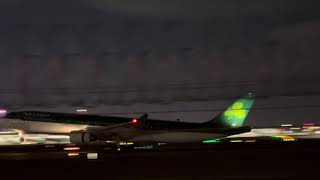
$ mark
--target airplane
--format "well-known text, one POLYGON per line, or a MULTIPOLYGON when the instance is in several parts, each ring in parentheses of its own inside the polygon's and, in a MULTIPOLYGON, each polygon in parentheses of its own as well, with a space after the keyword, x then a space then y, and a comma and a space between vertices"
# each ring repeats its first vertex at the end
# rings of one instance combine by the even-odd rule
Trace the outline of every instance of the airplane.
MULTIPOLYGON (((13 120, 17 129, 27 132, 62 134, 69 134, 71 143, 78 144, 88 144, 96 142, 121 142, 126 141, 141 142, 187 143, 204 141, 209 139, 222 138, 232 135, 243 133, 251 131, 251 127, 243 125, 254 102, 254 97, 250 94, 237 100, 222 113, 210 120, 200 123, 173 121, 169 121, 149 119, 147 113, 139 118, 116 117, 108 116, 91 115, 81 114, 73 114, 33 111, 25 111, 11 112, 2 118, 13 120)), ((4 124, 4 120, 0 125, 4 124)))

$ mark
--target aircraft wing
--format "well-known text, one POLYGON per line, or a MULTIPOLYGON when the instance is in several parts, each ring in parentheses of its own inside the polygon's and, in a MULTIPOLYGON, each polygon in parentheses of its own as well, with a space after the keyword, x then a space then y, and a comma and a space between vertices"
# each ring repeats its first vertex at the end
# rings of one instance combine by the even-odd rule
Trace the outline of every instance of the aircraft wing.
POLYGON ((129 123, 132 119, 133 118, 121 117, 110 116, 92 115, 83 114, 61 113, 49 112, 31 111, 20 111, 16 112, 11 112, 7 114, 4 118, 11 119, 18 119, 27 121, 44 122, 60 123, 71 124, 79 124, 97 126, 108 126, 116 124, 129 123))

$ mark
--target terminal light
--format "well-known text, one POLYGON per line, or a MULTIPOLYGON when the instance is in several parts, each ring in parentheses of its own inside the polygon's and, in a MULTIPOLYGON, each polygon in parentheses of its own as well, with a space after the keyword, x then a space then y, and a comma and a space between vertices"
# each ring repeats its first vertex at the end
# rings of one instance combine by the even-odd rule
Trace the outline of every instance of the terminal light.
POLYGON ((293 127, 289 129, 293 130, 300 130, 302 128, 298 127, 293 127))
POLYGON ((314 123, 306 123, 304 124, 302 125, 304 126, 314 126, 314 123))
POLYGON ((280 126, 285 127, 292 127, 292 124, 283 124, 280 126))
POLYGON ((80 112, 87 112, 89 110, 85 109, 78 109, 75 111, 80 112))

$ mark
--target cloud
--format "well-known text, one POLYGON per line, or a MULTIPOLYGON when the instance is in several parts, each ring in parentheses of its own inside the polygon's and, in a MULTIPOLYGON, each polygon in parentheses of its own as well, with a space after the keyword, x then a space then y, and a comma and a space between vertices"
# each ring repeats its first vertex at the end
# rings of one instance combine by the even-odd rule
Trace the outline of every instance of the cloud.
POLYGON ((161 1, 152 1, 156 4, 140 0, 127 2, 121 5, 119 1, 103 1, 107 3, 99 5, 102 1, 95 1, 103 10, 94 8, 94 4, 83 4, 78 1, 47 1, 31 0, 22 8, 16 3, 4 3, 7 10, 1 11, 5 16, 1 30, 0 54, 2 65, 0 69, 0 80, 5 85, 0 91, 0 99, 3 104, 20 105, 26 104, 38 106, 65 104, 72 106, 79 104, 89 104, 97 106, 101 104, 109 104, 162 103, 166 104, 178 101, 207 101, 241 95, 251 91, 265 95, 280 95, 319 92, 319 85, 313 81, 320 75, 315 64, 320 55, 316 53, 318 41, 310 41, 320 33, 314 31, 312 37, 310 31, 316 26, 310 26, 307 22, 318 24, 318 10, 297 1, 290 1, 294 6, 287 7, 286 3, 276 1, 244 1, 240 4, 234 1, 225 2, 201 1, 193 5, 188 1, 181 5, 175 0, 156 6, 161 1), (311 37, 301 43, 288 43, 285 39, 304 38, 304 33, 311 37), (302 19, 297 18, 306 11, 302 19), (288 49, 289 45, 294 51, 288 49), (292 52, 298 53, 297 57, 292 52), (164 18, 155 17, 160 15, 164 18))

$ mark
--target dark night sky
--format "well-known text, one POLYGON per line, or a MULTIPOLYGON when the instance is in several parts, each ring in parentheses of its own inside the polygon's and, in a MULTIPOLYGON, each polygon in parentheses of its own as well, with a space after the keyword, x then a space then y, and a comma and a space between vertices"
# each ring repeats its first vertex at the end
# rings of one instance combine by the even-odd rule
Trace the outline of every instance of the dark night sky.
MULTIPOLYGON (((0 74, 1 86, 0 91, 1 107, 12 109, 35 109, 71 112, 78 107, 90 107, 90 113, 134 112, 205 109, 222 109, 230 103, 230 99, 251 92, 265 98, 258 98, 256 107, 316 106, 320 99, 319 70, 320 14, 318 1, 284 0, 223 0, 218 1, 210 0, 82 0, 1 0, 0 5, 0 55, 1 59, 0 74)), ((286 121, 296 123, 304 121, 320 122, 317 118, 320 108, 302 108, 298 109, 266 110, 253 111, 247 124, 260 125, 276 125, 286 121)), ((174 119, 178 117, 187 121, 203 121, 217 112, 150 114, 155 118, 174 119)))

